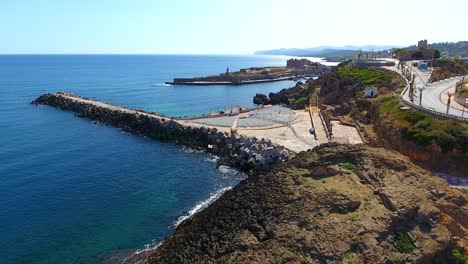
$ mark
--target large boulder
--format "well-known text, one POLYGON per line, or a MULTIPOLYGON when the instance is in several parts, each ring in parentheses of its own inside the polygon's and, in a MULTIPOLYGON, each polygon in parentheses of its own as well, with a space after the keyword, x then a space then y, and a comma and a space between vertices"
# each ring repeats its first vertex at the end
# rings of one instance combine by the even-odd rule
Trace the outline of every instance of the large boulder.
POLYGON ((287 96, 281 93, 269 93, 269 96, 271 104, 275 105, 282 104, 289 105, 290 103, 287 96))
POLYGON ((267 105, 271 103, 269 97, 263 94, 258 94, 258 93, 254 96, 253 101, 253 103, 259 105, 267 105))

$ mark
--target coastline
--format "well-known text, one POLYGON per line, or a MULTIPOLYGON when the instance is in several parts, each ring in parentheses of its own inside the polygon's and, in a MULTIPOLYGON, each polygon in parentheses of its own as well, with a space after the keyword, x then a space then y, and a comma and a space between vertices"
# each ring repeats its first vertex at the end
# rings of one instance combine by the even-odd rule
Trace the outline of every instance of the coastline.
POLYGON ((227 81, 181 81, 165 82, 165 84, 170 85, 188 85, 192 86, 217 85, 235 85, 233 86, 242 85, 252 84, 265 83, 281 81, 298 79, 311 78, 318 77, 315 75, 303 75, 301 76, 292 76, 270 79, 249 80, 237 82, 227 81))
POLYGON ((288 162, 280 165, 273 170, 249 177, 204 210, 179 225, 175 233, 153 251, 143 263, 274 263, 278 262, 309 263, 322 262, 333 263, 342 261, 344 256, 358 263, 385 263, 398 258, 411 263, 427 262, 437 253, 445 254, 449 249, 454 236, 460 236, 462 247, 466 231, 464 227, 466 212, 456 209, 466 204, 466 194, 449 186, 446 182, 414 164, 406 157, 396 152, 362 145, 345 145, 329 143, 307 152, 302 152, 288 162), (394 232, 406 234, 416 249, 412 252, 401 252, 394 240, 394 232), (341 162, 353 162, 357 170, 339 169, 341 162), (381 164, 395 164, 385 168, 381 164))
MULTIPOLYGON (((143 247, 135 250, 130 250, 128 249, 117 252, 108 257, 105 262, 107 264, 121 264, 140 263, 146 259, 149 255, 156 251, 159 246, 163 244, 167 237, 160 240, 153 240, 151 243, 143 245, 143 247)), ((228 191, 231 191, 236 185, 225 187, 211 193, 208 198, 202 200, 195 204, 192 208, 182 215, 175 221, 171 227, 175 231, 180 224, 194 216, 196 214, 207 208, 216 201, 223 195, 228 191)), ((222 165, 217 168, 225 175, 228 174, 234 174, 238 175, 240 181, 247 179, 247 175, 228 166, 222 165)), ((211 162, 217 162, 218 157, 214 156, 211 162)))

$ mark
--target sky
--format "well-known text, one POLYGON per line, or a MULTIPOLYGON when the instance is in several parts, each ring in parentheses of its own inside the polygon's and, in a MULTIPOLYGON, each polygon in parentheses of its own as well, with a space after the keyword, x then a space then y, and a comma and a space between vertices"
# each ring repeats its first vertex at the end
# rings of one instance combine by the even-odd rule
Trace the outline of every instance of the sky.
POLYGON ((0 0, 0 54, 218 54, 250 54, 257 50, 281 48, 304 48, 325 45, 337 46, 350 45, 415 45, 419 39, 428 39, 429 43, 468 40, 468 0, 352 0, 198 0, 0 0))

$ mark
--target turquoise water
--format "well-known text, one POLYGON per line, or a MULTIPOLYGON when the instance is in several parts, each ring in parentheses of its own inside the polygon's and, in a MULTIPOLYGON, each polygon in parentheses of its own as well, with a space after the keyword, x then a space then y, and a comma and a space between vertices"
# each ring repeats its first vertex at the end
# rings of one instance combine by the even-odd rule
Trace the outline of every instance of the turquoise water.
POLYGON ((21 56, 0 56, 0 249, 0 263, 98 263, 102 257, 125 249, 136 249, 170 235, 176 221, 220 189, 237 184, 243 176, 231 170, 219 170, 208 154, 187 152, 177 146, 127 134, 115 128, 95 124, 91 121, 76 118, 70 113, 43 106, 36 107, 28 103, 44 92, 68 91, 112 103, 173 116, 196 115, 233 105, 252 106, 252 97, 256 92, 266 93, 294 85, 290 81, 242 86, 211 86, 207 87, 165 86, 164 82, 176 77, 189 77, 220 73, 228 67, 233 71, 243 67, 285 64, 286 57, 246 56, 114 56, 25 55, 21 56))

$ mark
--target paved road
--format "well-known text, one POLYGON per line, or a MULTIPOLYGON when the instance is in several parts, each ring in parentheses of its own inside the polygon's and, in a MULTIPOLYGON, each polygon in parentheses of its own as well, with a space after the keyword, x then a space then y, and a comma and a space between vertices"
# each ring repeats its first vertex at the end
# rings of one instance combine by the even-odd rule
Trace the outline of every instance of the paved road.
MULTIPOLYGON (((413 70, 416 74, 415 81, 415 85, 416 89, 415 94, 414 103, 419 105, 420 96, 419 91, 420 88, 425 88, 422 95, 422 101, 421 105, 425 108, 445 114, 447 110, 447 98, 446 93, 454 89, 456 82, 460 81, 463 77, 457 77, 444 80, 439 82, 433 83, 427 83, 428 79, 427 72, 422 72, 413 66, 413 70)), ((461 117, 468 117, 468 113, 463 113, 461 107, 457 107, 452 98, 452 103, 449 110, 449 114, 461 117)), ((384 67, 399 73, 401 72, 396 67, 384 67)), ((409 101, 408 91, 404 94, 404 98, 409 101)))
MULTIPOLYGON (((461 81, 462 77, 457 77, 444 80, 439 82, 433 83, 428 83, 424 78, 425 73, 420 71, 419 69, 415 68, 414 70, 416 74, 415 85, 417 89, 426 87, 426 90, 423 91, 422 100, 422 106, 428 109, 436 111, 443 113, 446 113, 447 109, 447 96, 443 96, 450 90, 454 90, 456 82, 461 81)), ((462 116, 467 117, 468 115, 465 113, 464 115, 462 110, 454 107, 455 104, 452 99, 452 103, 449 110, 449 114, 458 116, 462 116)), ((419 104, 419 92, 417 92, 417 96, 415 99, 415 103, 419 104)))
MULTIPOLYGON (((460 78, 449 79, 433 84, 428 84, 427 89, 423 92, 422 105, 423 107, 440 112, 446 113, 447 109, 447 101, 442 101, 442 95, 448 91, 448 90, 453 89, 456 83, 461 80, 461 76, 460 78)), ((463 115, 463 111, 455 107, 454 108, 452 104, 449 110, 449 114, 459 116, 461 117, 463 115)), ((464 117, 468 116, 465 112, 464 117)))

